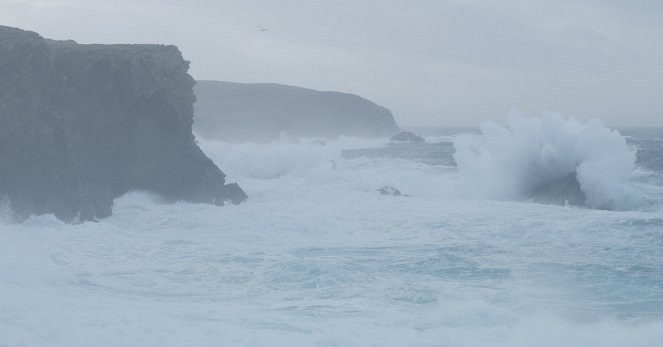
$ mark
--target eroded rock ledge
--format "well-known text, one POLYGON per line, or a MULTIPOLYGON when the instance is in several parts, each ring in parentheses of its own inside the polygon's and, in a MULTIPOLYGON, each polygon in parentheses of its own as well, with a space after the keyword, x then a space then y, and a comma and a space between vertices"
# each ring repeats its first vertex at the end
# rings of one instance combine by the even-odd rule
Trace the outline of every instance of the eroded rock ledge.
POLYGON ((191 130, 195 97, 193 92, 194 81, 188 73, 189 64, 175 46, 153 45, 84 45, 69 41, 47 40, 35 33, 14 28, 0 26, 0 196, 7 197, 18 219, 34 214, 52 213, 64 221, 86 221, 109 216, 112 212, 112 201, 130 190, 143 190, 158 193, 166 199, 208 203, 220 205, 227 201, 239 203, 247 197, 237 184, 225 184, 225 174, 197 147, 191 130))

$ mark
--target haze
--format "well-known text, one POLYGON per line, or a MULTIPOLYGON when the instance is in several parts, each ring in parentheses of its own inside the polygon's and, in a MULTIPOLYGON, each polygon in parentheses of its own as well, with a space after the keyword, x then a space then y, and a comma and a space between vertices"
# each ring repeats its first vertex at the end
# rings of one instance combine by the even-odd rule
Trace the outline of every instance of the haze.
POLYGON ((451 0, 443 1, 218 1, 207 0, 179 1, 170 0, 114 1, 64 0, 0 0, 0 23, 38 32, 43 36, 56 39, 73 39, 81 43, 164 43, 177 45, 192 64, 191 74, 198 79, 246 82, 273 82, 324 90, 335 90, 359 94, 391 109, 400 125, 454 126, 474 125, 485 119, 502 120, 513 107, 530 116, 553 110, 579 119, 602 118, 609 126, 663 126, 663 2, 651 0, 621 1, 584 0, 500 1, 451 0))

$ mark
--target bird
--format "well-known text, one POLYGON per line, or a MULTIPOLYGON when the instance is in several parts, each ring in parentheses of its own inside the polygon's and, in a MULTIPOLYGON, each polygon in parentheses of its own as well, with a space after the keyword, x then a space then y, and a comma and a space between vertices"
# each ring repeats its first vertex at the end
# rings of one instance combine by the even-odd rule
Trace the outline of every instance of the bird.
POLYGON ((268 28, 264 28, 260 26, 258 26, 259 30, 262 32, 269 30, 268 28))

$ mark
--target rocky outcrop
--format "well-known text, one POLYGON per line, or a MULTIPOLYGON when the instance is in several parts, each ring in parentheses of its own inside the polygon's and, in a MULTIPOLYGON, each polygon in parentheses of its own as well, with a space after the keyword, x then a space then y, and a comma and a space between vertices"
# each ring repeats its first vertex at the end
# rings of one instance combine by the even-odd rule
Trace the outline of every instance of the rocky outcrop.
POLYGON ((191 129, 195 97, 192 89, 195 83, 187 72, 189 65, 176 47, 159 45, 83 45, 70 41, 49 41, 33 32, 0 26, 0 195, 8 199, 15 214, 20 219, 32 214, 52 213, 62 220, 71 221, 92 220, 110 215, 113 199, 131 190, 143 190, 158 193, 166 199, 221 204, 227 201, 238 203, 247 197, 236 184, 225 185, 224 174, 197 146, 191 129))
POLYGON ((382 195, 400 196, 409 197, 409 195, 402 194, 398 189, 391 186, 383 186, 383 187, 376 190, 382 195))
POLYGON ((401 142, 420 143, 424 143, 425 139, 422 137, 413 133, 414 132, 405 131, 403 131, 396 134, 390 138, 390 141, 395 142, 401 142))
POLYGON ((248 84, 214 81, 198 81, 195 91, 198 100, 195 105, 194 132, 208 138, 229 141, 245 141, 262 142, 276 140, 282 136, 335 138, 342 135, 364 137, 388 137, 399 131, 391 112, 385 108, 356 95, 337 92, 324 92, 304 88, 267 83, 255 84, 248 84))

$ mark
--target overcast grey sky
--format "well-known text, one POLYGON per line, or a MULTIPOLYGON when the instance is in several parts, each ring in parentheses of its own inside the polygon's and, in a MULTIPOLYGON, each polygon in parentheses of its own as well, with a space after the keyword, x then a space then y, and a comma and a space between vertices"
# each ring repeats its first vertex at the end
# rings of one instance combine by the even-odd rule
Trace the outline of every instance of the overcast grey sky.
POLYGON ((502 120, 513 107, 528 115, 538 115, 545 111, 555 111, 582 119, 601 118, 610 126, 639 125, 663 126, 663 0, 412 0, 408 1, 372 0, 187 0, 0 0, 0 24, 36 31, 46 37, 57 39, 73 39, 81 43, 164 43, 177 45, 192 64, 191 73, 195 78, 245 82, 274 82, 327 90, 336 90, 359 94, 391 109, 401 125, 475 125, 485 119, 502 120), (258 26, 271 29, 261 33, 258 26))

